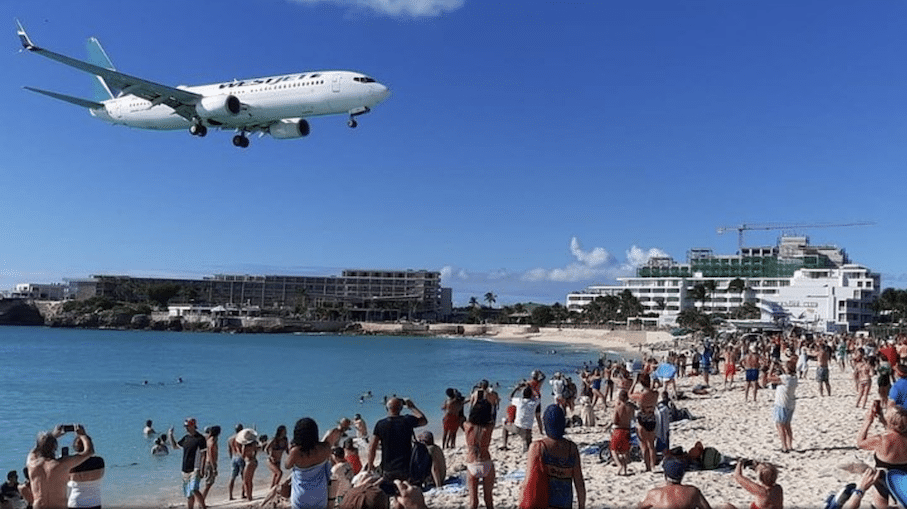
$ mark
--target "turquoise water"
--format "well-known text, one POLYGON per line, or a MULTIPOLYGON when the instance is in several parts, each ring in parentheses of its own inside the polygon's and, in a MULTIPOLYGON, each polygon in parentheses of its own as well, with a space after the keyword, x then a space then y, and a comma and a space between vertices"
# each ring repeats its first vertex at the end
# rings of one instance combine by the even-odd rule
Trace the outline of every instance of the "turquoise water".
MULTIPOLYGON (((440 430, 440 408, 448 386, 466 393, 482 378, 499 383, 506 398, 515 382, 539 368, 549 375, 556 371, 571 372, 600 355, 585 348, 496 342, 473 339, 314 335, 260 335, 78 330, 0 326, 0 396, 4 404, 0 424, 0 472, 22 468, 37 433, 60 423, 82 422, 108 466, 104 480, 104 506, 121 507, 128 502, 146 507, 179 500, 179 451, 161 459, 150 457, 151 441, 141 433, 146 419, 152 419, 159 434, 174 425, 179 438, 185 417, 196 416, 200 428, 218 423, 223 429, 218 480, 209 496, 215 501, 225 498, 229 465, 224 442, 238 421, 271 436, 279 423, 291 427, 300 416, 314 417, 323 432, 341 417, 360 413, 370 427, 385 414, 382 396, 395 394, 411 398, 429 417, 429 429, 440 430), (359 402, 360 395, 370 390, 375 397, 359 402)), ((263 478, 269 473, 263 462, 257 471, 263 478)), ((71 437, 62 437, 60 446, 71 445, 71 437)))

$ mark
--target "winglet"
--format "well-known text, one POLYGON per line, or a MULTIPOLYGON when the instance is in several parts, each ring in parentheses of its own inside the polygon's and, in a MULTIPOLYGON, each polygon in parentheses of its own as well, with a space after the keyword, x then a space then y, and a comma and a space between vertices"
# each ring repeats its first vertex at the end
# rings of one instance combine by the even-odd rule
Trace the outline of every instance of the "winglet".
POLYGON ((26 32, 20 21, 16 18, 17 29, 17 33, 24 49, 28 50, 32 50, 38 47, 33 44, 26 32))

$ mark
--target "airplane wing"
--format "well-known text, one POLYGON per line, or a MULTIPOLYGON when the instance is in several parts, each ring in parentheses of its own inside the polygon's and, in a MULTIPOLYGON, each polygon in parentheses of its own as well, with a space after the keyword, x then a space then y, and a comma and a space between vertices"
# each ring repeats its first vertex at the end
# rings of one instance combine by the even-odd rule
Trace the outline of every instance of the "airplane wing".
POLYGON ((149 101, 154 105, 163 104, 172 108, 176 113, 185 118, 191 120, 196 116, 195 105, 201 100, 202 95, 165 85, 159 84, 75 59, 41 48, 33 44, 21 24, 17 21, 17 32, 24 49, 41 55, 64 64, 94 75, 100 76, 112 87, 122 90, 122 94, 131 94, 149 101))
POLYGON ((100 103, 66 95, 35 88, 26 86, 25 89, 76 105, 90 109, 103 109, 104 105, 100 103))

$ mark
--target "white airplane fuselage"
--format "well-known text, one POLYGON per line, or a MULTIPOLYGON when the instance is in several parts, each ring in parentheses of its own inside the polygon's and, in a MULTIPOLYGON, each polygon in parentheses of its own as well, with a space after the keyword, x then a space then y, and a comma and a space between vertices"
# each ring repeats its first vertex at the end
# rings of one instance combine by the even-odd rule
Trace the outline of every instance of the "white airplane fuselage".
MULTIPOLYGON (((213 98, 232 95, 242 103, 243 107, 239 113, 220 119, 214 118, 210 125, 232 124, 265 124, 286 119, 347 113, 361 107, 371 108, 385 99, 389 94, 388 88, 377 82, 364 83, 353 79, 362 78, 361 74, 348 71, 321 71, 251 79, 199 86, 181 86, 177 88, 213 98)), ((154 105, 149 101, 130 94, 103 101, 104 109, 90 109, 91 114, 100 119, 115 124, 147 129, 164 130, 186 129, 192 124, 189 120, 175 113, 173 109, 162 104, 154 105)))

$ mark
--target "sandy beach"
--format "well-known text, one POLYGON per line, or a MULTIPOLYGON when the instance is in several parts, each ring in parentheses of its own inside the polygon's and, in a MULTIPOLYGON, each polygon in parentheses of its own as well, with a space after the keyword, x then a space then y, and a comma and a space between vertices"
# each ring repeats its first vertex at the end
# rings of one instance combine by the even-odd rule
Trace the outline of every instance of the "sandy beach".
MULTIPOLYGON (((856 482, 860 475, 854 472, 854 464, 870 463, 872 452, 856 450, 855 438, 866 411, 855 408, 856 396, 850 368, 843 372, 836 365, 831 368, 832 396, 819 397, 814 361, 807 379, 801 379, 797 391, 797 405, 792 424, 794 452, 782 453, 772 414, 774 390, 760 389, 757 402, 744 403, 742 373, 738 374, 732 387, 724 389, 723 376, 712 376, 710 395, 693 395, 690 389, 703 381, 701 377, 677 379, 678 389, 687 396, 676 404, 688 410, 696 418, 671 424, 671 446, 689 450, 698 440, 729 458, 743 457, 776 464, 780 470, 778 483, 784 487, 785 507, 800 508, 822 507, 827 496, 849 482, 856 482)), ((598 454, 582 454, 582 464, 587 491, 587 508, 614 508, 635 507, 649 489, 665 482, 660 467, 646 473, 642 462, 630 463, 631 477, 618 477, 616 465, 600 462, 598 454)), ((665 333, 631 333, 623 339, 620 332, 589 330, 504 328, 487 337, 503 341, 528 341, 569 345, 581 344, 607 350, 648 353, 654 350, 657 355, 673 345, 673 339, 665 333)), ((526 457, 517 441, 512 441, 510 450, 501 451, 500 426, 491 445, 496 468, 495 505, 500 508, 512 508, 518 506, 521 480, 526 468, 526 457)), ((730 502, 738 507, 748 507, 752 497, 734 481, 731 469, 688 472, 683 482, 698 486, 714 508, 730 502)), ((593 450, 610 436, 609 424, 613 405, 606 409, 596 408, 597 426, 569 428, 566 436, 578 444, 580 451, 593 450)), ((466 487, 448 486, 425 493, 428 506, 435 509, 466 508, 468 504, 466 487)), ((228 479, 220 478, 214 488, 208 502, 211 507, 259 507, 257 502, 226 502, 225 486, 228 479)), ((448 476, 459 476, 465 470, 462 432, 456 449, 446 451, 448 476)), ((260 502, 265 495, 265 489, 257 489, 254 498, 260 502)), ((875 424, 871 433, 881 432, 881 425, 875 424)), ((172 507, 184 506, 175 499, 172 507)))

